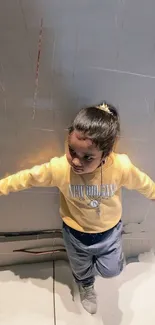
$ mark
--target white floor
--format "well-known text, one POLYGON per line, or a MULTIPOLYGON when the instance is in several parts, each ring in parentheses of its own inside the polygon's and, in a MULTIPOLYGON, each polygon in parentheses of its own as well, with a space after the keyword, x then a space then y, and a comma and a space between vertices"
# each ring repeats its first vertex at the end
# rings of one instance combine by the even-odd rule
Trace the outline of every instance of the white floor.
POLYGON ((9 271, 1 269, 0 276, 0 325, 66 325, 75 325, 84 324, 89 321, 89 325, 148 325, 155 325, 155 263, 153 259, 152 262, 142 262, 129 264, 124 272, 117 278, 108 280, 99 278, 96 281, 96 289, 98 293, 99 305, 98 315, 92 316, 86 313, 82 308, 80 304, 78 294, 76 294, 75 302, 72 299, 71 291, 72 289, 72 276, 67 262, 61 261, 41 264, 25 265, 12 267, 9 271))

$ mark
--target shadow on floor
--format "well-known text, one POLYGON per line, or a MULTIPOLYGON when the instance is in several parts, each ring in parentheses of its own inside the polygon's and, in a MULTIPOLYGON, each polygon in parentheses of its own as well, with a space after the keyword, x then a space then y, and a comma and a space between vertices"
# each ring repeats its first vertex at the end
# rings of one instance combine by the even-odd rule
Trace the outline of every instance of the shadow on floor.
MULTIPOLYGON (((123 285, 129 282, 136 287, 137 287, 142 283, 148 278, 148 274, 152 267, 151 263, 130 263, 126 268, 122 274, 118 277, 111 279, 103 279, 98 277, 96 281, 96 289, 98 294, 99 300, 99 312, 101 313, 104 325, 112 325, 110 324, 120 325, 124 314, 120 308, 120 291, 123 285)), ((38 287, 45 288, 53 293, 55 287, 54 283, 62 284, 69 287, 72 296, 73 280, 67 259, 63 261, 58 261, 52 262, 31 264, 23 265, 13 266, 8 269, 4 268, 1 268, 1 271, 6 271, 0 273, 0 281, 7 282, 18 281, 18 276, 23 282, 31 281, 34 285, 38 287), (48 281, 43 281, 49 279, 50 281, 50 286, 48 281)), ((133 312, 130 308, 133 293, 129 294, 123 298, 127 300, 127 308, 124 312, 128 314, 128 318, 125 325, 130 325, 133 316, 133 312)), ((71 296, 71 300, 67 299, 62 290, 62 293, 60 298, 67 312, 73 312, 73 305, 71 302, 72 298, 71 296)), ((75 307, 74 311, 77 315, 79 312, 75 307)), ((55 294, 59 294, 60 291, 55 294)))
POLYGON ((132 263, 127 265, 126 269, 124 270, 120 276, 112 279, 97 279, 96 284, 97 290, 99 297, 99 306, 102 315, 103 325, 109 325, 113 324, 118 325, 131 325, 134 314, 131 308, 132 299, 133 297, 134 289, 138 288, 143 282, 148 279, 148 275, 152 268, 152 265, 148 263, 132 263), (124 296, 122 292, 129 282, 130 290, 125 290, 124 296), (122 295, 126 306, 122 311, 122 295), (124 320, 124 315, 125 317, 125 323, 124 320))

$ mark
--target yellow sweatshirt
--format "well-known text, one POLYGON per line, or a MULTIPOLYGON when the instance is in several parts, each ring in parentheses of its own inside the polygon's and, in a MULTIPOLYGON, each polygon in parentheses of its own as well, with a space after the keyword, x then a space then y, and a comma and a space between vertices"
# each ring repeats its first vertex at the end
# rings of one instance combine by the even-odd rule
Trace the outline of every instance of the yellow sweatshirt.
POLYGON ((71 227, 77 230, 89 233, 96 233, 105 231, 113 227, 119 222, 122 213, 121 194, 121 188, 124 187, 137 190, 149 199, 155 199, 155 184, 151 179, 132 164, 127 155, 112 153, 103 167, 102 177, 103 177, 101 184, 101 168, 99 168, 91 174, 79 175, 74 173, 67 161, 66 156, 59 158, 54 158, 49 162, 39 166, 36 166, 29 170, 21 171, 0 181, 0 194, 6 195, 11 192, 15 192, 33 187, 51 187, 55 186, 59 188, 61 198, 60 213, 64 222, 71 227), (102 198, 100 206, 100 214, 97 213, 97 210, 90 205, 91 200, 98 199, 99 194, 101 194, 102 198))

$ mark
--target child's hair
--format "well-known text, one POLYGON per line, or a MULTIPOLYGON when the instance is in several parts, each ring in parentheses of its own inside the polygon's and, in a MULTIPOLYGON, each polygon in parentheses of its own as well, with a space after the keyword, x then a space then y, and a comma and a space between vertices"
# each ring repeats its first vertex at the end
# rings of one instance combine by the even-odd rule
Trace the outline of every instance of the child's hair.
POLYGON ((93 142, 103 153, 105 159, 112 151, 120 132, 120 124, 119 115, 116 108, 104 102, 104 104, 97 106, 88 107, 84 108, 78 113, 69 129, 69 135, 75 130, 83 132, 85 136, 92 140, 93 142))

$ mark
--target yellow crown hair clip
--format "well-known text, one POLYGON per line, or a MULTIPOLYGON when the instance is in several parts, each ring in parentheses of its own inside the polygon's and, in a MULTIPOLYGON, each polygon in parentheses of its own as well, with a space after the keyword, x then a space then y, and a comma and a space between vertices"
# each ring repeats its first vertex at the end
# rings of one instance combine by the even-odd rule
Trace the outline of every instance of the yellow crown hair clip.
POLYGON ((96 107, 112 115, 112 113, 109 108, 109 106, 105 103, 102 104, 96 107))

